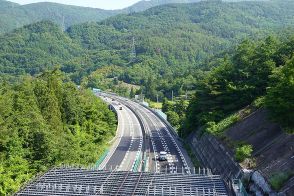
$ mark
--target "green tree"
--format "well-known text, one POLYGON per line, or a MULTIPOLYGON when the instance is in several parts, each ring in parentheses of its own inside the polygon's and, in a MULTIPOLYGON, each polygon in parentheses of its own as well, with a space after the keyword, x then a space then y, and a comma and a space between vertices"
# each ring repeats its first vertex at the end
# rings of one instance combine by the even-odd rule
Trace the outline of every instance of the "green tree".
POLYGON ((269 87, 267 91, 266 99, 265 100, 266 106, 270 111, 272 115, 273 119, 282 124, 285 129, 293 133, 294 127, 293 118, 294 120, 294 93, 293 95, 294 89, 294 58, 293 58, 287 62, 285 66, 277 68, 275 72, 272 76, 272 82, 269 87))
POLYGON ((178 128, 180 124, 180 118, 178 114, 176 112, 172 111, 169 111, 165 114, 167 114, 167 118, 168 122, 170 122, 173 127, 178 128))
POLYGON ((98 158, 105 149, 106 143, 110 138, 114 136, 116 125, 116 120, 114 115, 103 102, 90 91, 78 88, 63 75, 57 69, 43 74, 37 78, 27 77, 23 78, 21 82, 14 84, 3 83, 0 87, 0 185, 0 191, 1 195, 12 194, 19 189, 21 185, 33 177, 37 172, 44 171, 51 167, 61 163, 89 165, 95 163, 98 158))
POLYGON ((135 96, 134 88, 132 87, 130 91, 130 95, 129 96, 130 98, 134 98, 135 96))

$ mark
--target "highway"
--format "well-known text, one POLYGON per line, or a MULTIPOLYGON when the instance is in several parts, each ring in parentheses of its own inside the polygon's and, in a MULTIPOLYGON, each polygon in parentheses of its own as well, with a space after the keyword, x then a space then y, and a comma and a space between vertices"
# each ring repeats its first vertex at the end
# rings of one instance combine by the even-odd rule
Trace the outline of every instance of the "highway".
POLYGON ((169 128, 155 113, 138 103, 121 97, 107 94, 103 94, 103 97, 108 97, 108 103, 111 99, 111 104, 115 107, 123 106, 123 110, 118 110, 118 117, 119 127, 118 132, 122 134, 118 145, 113 145, 112 150, 104 164, 106 169, 113 168, 117 165, 120 165, 119 170, 130 170, 130 167, 139 156, 142 156, 145 171, 155 172, 159 172, 178 173, 176 172, 190 173, 192 167, 193 167, 189 157, 174 133, 169 128), (158 159, 160 150, 167 152, 167 161, 159 161, 158 159), (142 154, 138 155, 139 150, 142 150, 142 154), (143 128, 140 126, 139 121, 141 121, 143 128))
POLYGON ((189 157, 183 148, 175 135, 161 119, 153 112, 146 108, 140 104, 132 101, 128 101, 128 105, 138 112, 145 125, 146 138, 145 142, 150 144, 146 144, 147 157, 149 164, 149 171, 156 172, 163 172, 174 173, 179 172, 190 173, 190 169, 193 167, 189 157), (159 161, 158 159, 160 150, 167 152, 167 161, 159 161))
POLYGON ((116 101, 112 101, 112 99, 108 98, 104 98, 104 102, 105 101, 111 104, 117 113, 118 121, 118 125, 117 132, 110 150, 104 161, 100 164, 99 168, 104 169, 122 171, 133 171, 135 162, 141 155, 143 141, 142 130, 139 121, 131 110, 125 106, 116 101), (121 106, 122 110, 119 109, 121 106))

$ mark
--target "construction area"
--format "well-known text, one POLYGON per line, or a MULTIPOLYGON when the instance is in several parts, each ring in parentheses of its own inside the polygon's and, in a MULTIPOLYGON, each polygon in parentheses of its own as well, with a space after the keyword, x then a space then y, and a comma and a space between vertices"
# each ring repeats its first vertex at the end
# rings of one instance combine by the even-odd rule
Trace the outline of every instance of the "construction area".
POLYGON ((71 195, 75 196, 82 195, 187 195, 210 196, 224 196, 228 195, 225 185, 220 176, 211 174, 211 173, 192 172, 188 174, 184 173, 156 173, 142 172, 120 171, 113 170, 113 171, 100 170, 66 167, 50 169, 48 172, 32 181, 24 188, 15 195, 19 196, 38 195, 71 195))

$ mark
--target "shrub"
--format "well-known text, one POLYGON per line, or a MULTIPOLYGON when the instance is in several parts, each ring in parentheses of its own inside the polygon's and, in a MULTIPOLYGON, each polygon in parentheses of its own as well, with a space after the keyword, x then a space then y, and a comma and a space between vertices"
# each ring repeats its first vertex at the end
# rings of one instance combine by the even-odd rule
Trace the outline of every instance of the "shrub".
POLYGON ((206 131, 212 134, 217 135, 222 134, 225 130, 226 129, 230 126, 235 123, 239 120, 239 118, 238 114, 233 114, 229 116, 221 121, 217 123, 213 122, 214 121, 206 123, 206 131))
POLYGON ((271 186, 277 191, 281 189, 288 180, 289 179, 290 179, 292 175, 293 177, 293 173, 289 172, 279 172, 281 173, 276 173, 271 176, 269 181, 270 181, 271 186))
POLYGON ((251 154, 253 150, 252 147, 252 145, 243 145, 241 146, 236 148, 236 150, 235 157, 238 162, 242 162, 243 161, 247 158, 251 157, 251 154))
POLYGON ((263 96, 259 97, 255 100, 254 100, 252 105, 257 108, 260 108, 264 106, 265 98, 266 97, 263 96))

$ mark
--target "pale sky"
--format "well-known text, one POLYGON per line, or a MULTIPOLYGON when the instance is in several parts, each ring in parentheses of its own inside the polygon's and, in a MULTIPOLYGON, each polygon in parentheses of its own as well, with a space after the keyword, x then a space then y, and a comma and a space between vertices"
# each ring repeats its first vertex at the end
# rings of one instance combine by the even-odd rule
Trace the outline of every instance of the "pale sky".
POLYGON ((26 4, 40 2, 54 2, 64 4, 81 6, 88 7, 100 8, 105 9, 119 9, 127 7, 141 0, 7 0, 9 1, 21 4, 26 4))

